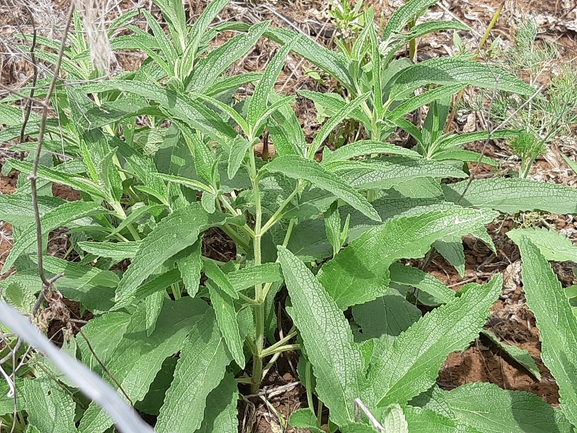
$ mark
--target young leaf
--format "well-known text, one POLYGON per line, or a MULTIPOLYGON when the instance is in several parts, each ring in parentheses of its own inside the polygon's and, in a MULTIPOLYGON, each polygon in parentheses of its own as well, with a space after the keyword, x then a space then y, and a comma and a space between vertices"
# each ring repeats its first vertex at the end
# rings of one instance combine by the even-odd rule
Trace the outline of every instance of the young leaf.
POLYGON ((521 236, 519 246, 523 263, 522 271, 523 287, 527 301, 527 306, 534 313, 542 344, 542 360, 554 376, 559 387, 560 405, 567 418, 573 425, 577 425, 577 363, 576 359, 577 337, 577 320, 563 291, 560 283, 546 260, 529 238, 521 236))
POLYGON ((215 311, 217 321, 220 330, 230 352, 237 365, 243 368, 245 364, 245 359, 243 349, 243 342, 240 335, 238 322, 237 321, 236 312, 233 299, 210 280, 205 283, 209 291, 211 303, 215 311))
POLYGON ((484 224, 488 224, 497 216, 497 212, 486 212, 461 208, 450 208, 443 211, 431 211, 417 216, 403 217, 392 219, 367 231, 352 242, 332 260, 324 264, 317 277, 342 310, 350 306, 370 301, 384 294, 388 286, 388 269, 393 262, 402 258, 416 258, 424 256, 434 241, 449 236, 464 236, 484 224))
POLYGON ((225 375, 225 369, 231 359, 225 347, 225 342, 219 332, 213 309, 209 309, 195 325, 188 335, 186 343, 182 347, 174 375, 174 379, 166 394, 165 401, 160 411, 155 429, 159 433, 185 433, 194 432, 201 426, 208 396, 212 390, 216 388, 225 375))
POLYGON ((364 376, 364 364, 359 350, 355 346, 348 322, 340 310, 307 267, 289 251, 283 247, 278 247, 278 256, 292 303, 292 307, 288 311, 299 330, 305 346, 307 355, 314 368, 314 373, 317 380, 316 390, 319 397, 329 409, 331 420, 339 425, 352 421, 354 417, 353 400, 359 396, 364 376))
MULTIPOLYGON (((268 102, 268 96, 273 90, 274 85, 281 71, 285 61, 291 49, 293 41, 289 41, 284 45, 272 59, 265 70, 261 79, 256 86, 253 95, 248 103, 246 120, 250 128, 255 128, 257 124, 261 121, 261 118, 267 110, 268 102)), ((300 39, 300 35, 296 35, 294 40, 300 39)), ((251 129, 253 135, 256 131, 251 129)))
POLYGON ((193 75, 187 87, 187 92, 204 92, 218 80, 223 72, 233 63, 244 56, 249 49, 253 48, 256 42, 268 28, 271 22, 265 21, 250 27, 247 33, 238 35, 229 40, 199 60, 194 68, 193 75))
POLYGON ((378 406, 385 406, 392 403, 404 403, 434 385, 440 367, 450 352, 464 349, 479 333, 486 321, 489 309, 501 291, 502 277, 498 275, 485 285, 473 285, 459 297, 429 313, 396 338, 391 346, 382 353, 375 353, 369 374, 369 381, 372 385, 378 406))
POLYGON ((232 147, 229 153, 227 172, 228 178, 231 179, 235 176, 243 161, 246 156, 247 152, 251 146, 250 142, 240 135, 239 135, 232 141, 232 147))
MULTIPOLYGON (((512 214, 522 211, 540 210, 558 214, 572 214, 577 212, 577 190, 561 185, 518 178, 493 178, 473 180, 466 191, 464 198, 460 201, 460 205, 481 208, 489 208, 512 214)), ((447 200, 454 202, 458 201, 469 181, 464 181, 458 183, 442 186, 447 200)))
POLYGON ((327 190, 343 200, 373 220, 380 221, 380 218, 367 200, 355 190, 347 184, 343 182, 335 175, 329 172, 316 162, 294 155, 285 155, 276 158, 265 166, 266 170, 272 173, 280 173, 297 180, 301 179, 309 181, 315 186, 327 190))

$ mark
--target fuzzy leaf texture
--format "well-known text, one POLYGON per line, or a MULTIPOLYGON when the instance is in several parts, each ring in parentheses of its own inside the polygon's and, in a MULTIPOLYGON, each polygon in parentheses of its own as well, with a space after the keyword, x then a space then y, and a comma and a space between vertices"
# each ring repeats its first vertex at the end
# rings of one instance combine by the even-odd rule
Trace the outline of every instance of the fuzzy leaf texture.
MULTIPOLYGON (((566 186, 518 178, 492 178, 490 179, 480 179, 472 181, 464 197, 460 202, 461 205, 479 208, 489 208, 512 214, 524 211, 540 210, 560 214, 571 214, 577 212, 577 190, 566 186)), ((457 202, 469 181, 465 181, 448 185, 441 185, 448 201, 457 202)))
POLYGON ((284 247, 278 247, 278 256, 293 306, 287 309, 299 331, 306 349, 307 356, 313 366, 313 371, 317 380, 316 391, 319 397, 329 409, 331 421, 343 426, 354 419, 354 399, 360 395, 360 390, 364 381, 364 365, 360 352, 354 343, 352 333, 348 323, 341 311, 312 273, 307 268, 305 264, 284 247))
POLYGON ((211 308, 193 328, 181 350, 174 375, 174 379, 166 395, 164 404, 161 409, 155 429, 159 433, 193 433, 201 426, 208 395, 219 385, 225 374, 225 368, 229 363, 231 359, 225 347, 225 342, 219 331, 215 318, 214 312, 211 308))
POLYGON ((536 322, 542 344, 542 360, 555 378, 559 387, 560 405, 566 417, 573 425, 577 425, 577 320, 558 280, 547 261, 540 252, 538 247, 527 238, 523 236, 518 243, 523 263, 522 272, 523 286, 528 306, 535 316, 536 322))
POLYGON ((452 419, 470 428, 483 433, 505 433, 516 432, 539 433, 570 433, 572 429, 560 410, 554 408, 532 393, 525 392, 504 390, 491 383, 471 383, 459 387, 449 392, 442 392, 442 400, 449 408, 452 413, 452 419))
POLYGON ((370 368, 369 377, 378 406, 385 406, 392 403, 405 403, 420 393, 425 391, 435 384, 439 369, 449 353, 466 348, 469 343, 476 338, 485 323, 489 309, 501 292, 502 280, 501 276, 496 276, 486 285, 472 285, 459 297, 429 313, 396 338, 392 346, 383 348, 382 353, 375 353, 373 357, 374 361, 370 368))
POLYGON ((265 166, 266 170, 272 173, 280 173, 297 180, 302 179, 311 182, 313 185, 328 191, 352 206, 374 221, 381 221, 380 217, 368 201, 363 196, 350 186, 341 180, 335 175, 327 171, 319 164, 313 161, 293 155, 284 155, 276 158, 271 162, 265 166))
POLYGON ((318 275, 319 280, 342 310, 354 305, 370 301, 385 294, 389 280, 389 266, 395 261, 402 258, 419 258, 425 255, 434 241, 450 236, 463 236, 475 231, 479 227, 492 221, 498 214, 494 212, 460 208, 453 208, 442 211, 432 211, 417 216, 403 217, 388 220, 384 223, 367 231, 323 266, 318 275))
POLYGON ((162 220, 148 236, 141 243, 137 254, 120 282, 116 292, 116 302, 126 302, 135 293, 139 285, 157 269, 166 260, 187 247, 195 243, 200 233, 212 226, 219 225, 227 220, 222 214, 207 214, 198 202, 191 205, 177 210, 162 220))
MULTIPOLYGON (((107 211, 94 202, 74 201, 76 202, 66 202, 58 207, 47 212, 40 218, 42 230, 45 237, 51 231, 63 226, 72 221, 80 219, 87 216, 99 213, 106 213, 107 211)), ((32 224, 25 229, 17 238, 12 249, 3 266, 3 270, 7 272, 19 256, 29 249, 36 241, 36 226, 32 224)))

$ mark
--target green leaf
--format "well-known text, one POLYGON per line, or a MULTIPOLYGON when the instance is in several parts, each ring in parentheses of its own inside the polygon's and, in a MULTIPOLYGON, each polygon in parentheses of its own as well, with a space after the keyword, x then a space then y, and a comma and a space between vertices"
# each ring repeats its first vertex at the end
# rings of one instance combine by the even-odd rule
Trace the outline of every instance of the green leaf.
POLYGON ((471 429, 467 429, 462 426, 457 427, 456 423, 453 419, 429 409, 425 408, 409 406, 403 406, 404 414, 411 433, 429 433, 433 431, 436 433, 452 433, 456 432, 469 433, 480 433, 480 431, 471 429))
POLYGON ((27 422, 43 433, 77 432, 74 421, 75 407, 76 406, 70 395, 63 390, 53 379, 47 376, 42 376, 35 379, 30 379, 23 381, 22 393, 26 402, 28 415, 27 422))
POLYGON ((313 161, 298 156, 290 155, 285 155, 276 158, 265 166, 267 171, 273 173, 280 173, 297 180, 301 179, 309 181, 315 186, 327 190, 343 200, 373 220, 380 221, 380 217, 365 198, 347 184, 343 182, 335 175, 327 171, 319 164, 313 161))
POLYGON ((444 239, 435 241, 432 245, 447 262, 455 268, 461 277, 464 277, 465 269, 465 255, 463 245, 460 236, 456 236, 454 237, 448 237, 444 239))
POLYGON ((453 95, 463 89, 467 85, 460 83, 458 84, 448 85, 436 87, 423 93, 412 97, 399 105, 394 109, 387 113, 387 120, 394 121, 434 101, 441 100, 449 95, 453 95))
POLYGON ((408 23, 420 15, 431 6, 437 2, 434 0, 411 0, 413 1, 408 1, 394 12, 387 22, 383 32, 382 39, 386 40, 392 36, 400 33, 408 23))
POLYGON ((229 153, 227 172, 228 178, 231 179, 235 176, 243 161, 248 151, 251 146, 250 142, 240 135, 239 135, 232 141, 232 147, 229 153))
POLYGON ((498 214, 494 212, 482 212, 470 209, 450 208, 442 211, 432 211, 415 216, 401 217, 385 221, 382 225, 370 229, 352 242, 332 260, 324 264, 318 275, 319 280, 337 303, 342 310, 354 305, 369 301, 385 294, 388 286, 389 268, 392 263, 401 258, 419 258, 425 255, 434 241, 449 236, 464 236, 479 227, 492 221, 498 214))
POLYGON ((463 171, 444 163, 430 160, 410 158, 403 156, 395 156, 391 157, 375 158, 368 160, 346 161, 336 161, 328 163, 324 166, 327 170, 335 174, 343 181, 356 189, 387 189, 401 183, 424 177, 445 178, 463 178, 467 176, 463 171))
POLYGON ((287 41, 284 45, 269 62, 260 80, 256 86, 253 94, 248 103, 246 120, 253 135, 256 131, 256 127, 261 121, 262 117, 267 110, 269 94, 272 92, 281 70, 295 40, 300 39, 300 35, 296 35, 292 41, 287 41))
POLYGON ((93 89, 91 85, 84 86, 83 90, 88 93, 98 90, 100 91, 102 86, 106 87, 110 90, 114 89, 138 95, 150 99, 159 104, 160 109, 169 116, 177 119, 206 134, 215 140, 219 141, 227 137, 233 138, 237 133, 221 119, 202 104, 172 90, 168 88, 161 87, 157 84, 132 80, 118 80, 98 83, 98 88, 93 89))
POLYGON ((539 382, 541 381, 541 376, 539 368, 533 358, 527 350, 521 349, 519 347, 503 342, 492 332, 486 329, 482 329, 481 334, 489 339, 497 348, 505 353, 509 358, 523 367, 539 382))
MULTIPOLYGON (((473 180, 468 188, 464 197, 459 203, 464 206, 495 209, 505 213, 514 214, 523 211, 540 210, 560 214, 572 214, 577 212, 577 190, 566 186, 518 178, 493 178, 473 180)), ((461 196, 469 181, 465 181, 449 185, 441 185, 448 201, 457 202, 461 196)))
POLYGON ((265 21, 250 27, 249 32, 235 36, 211 52, 205 57, 200 59, 197 63, 194 70, 192 79, 187 87, 187 92, 204 92, 218 80, 223 72, 236 61, 244 56, 249 49, 253 48, 256 42, 268 28, 271 22, 265 21))
POLYGON ((402 155, 408 157, 421 158, 421 155, 415 151, 398 146, 383 142, 368 140, 361 140, 343 146, 332 152, 327 149, 323 154, 322 165, 336 161, 345 161, 351 159, 360 157, 365 155, 378 154, 402 155))
POLYGON ((278 263, 265 263, 265 264, 243 268, 226 274, 226 276, 234 288, 237 292, 259 284, 271 282, 279 282, 284 281, 278 263))
POLYGON ((122 279, 117 289, 115 298, 117 302, 124 301, 131 297, 141 283, 169 258, 197 241, 200 233, 210 227, 219 225, 226 221, 226 217, 221 214, 208 214, 201 207, 200 203, 194 203, 186 207, 177 210, 162 220, 155 228, 142 242, 138 252, 122 279))
POLYGON ((123 242, 94 242, 80 241, 78 244, 82 250, 88 253, 93 254, 98 257, 110 258, 116 261, 120 261, 129 258, 133 258, 136 254, 140 246, 140 242, 133 241, 123 242))
POLYGON ((285 44, 292 40, 292 50, 323 70, 339 81, 344 86, 352 92, 356 92, 356 85, 348 70, 348 62, 344 56, 336 52, 330 50, 322 46, 311 38, 303 37, 293 40, 295 33, 289 30, 280 28, 270 28, 265 34, 265 36, 279 43, 285 44))
POLYGON ((405 331, 422 316, 420 310, 415 306, 409 302, 400 294, 396 290, 389 288, 383 296, 363 304, 353 306, 352 310, 355 321, 360 327, 362 331, 362 340, 381 337, 383 335, 387 335, 396 336, 405 331))
POLYGON ((227 276, 213 260, 202 257, 203 269, 207 277, 212 280, 215 284, 229 296, 238 300, 239 296, 235 289, 229 280, 227 276))
POLYGON ((348 322, 338 307, 314 276, 303 263, 285 248, 278 246, 278 255, 293 307, 287 309, 299 331, 306 349, 307 356, 314 368, 314 374, 317 380, 316 391, 319 397, 330 410, 330 418, 338 425, 354 420, 353 400, 359 396, 364 377, 364 365, 361 354, 354 343, 348 322))
POLYGON ((399 404, 394 403, 390 405, 385 409, 384 419, 381 424, 386 432, 409 433, 408 424, 404 414, 403 410, 399 404))
POLYGON ((190 297, 194 297, 198 291, 201 277, 202 262, 201 257, 202 242, 200 239, 190 247, 186 248, 182 251, 182 257, 176 258, 176 264, 181 274, 185 289, 190 297))
POLYGON ((413 91, 428 84, 449 85, 458 83, 471 85, 492 90, 499 90, 517 93, 523 95, 529 96, 535 93, 535 89, 521 80, 495 67, 473 61, 468 57, 443 57, 430 59, 411 66, 399 72, 391 79, 392 84, 390 100, 409 98, 413 91))
MULTIPOLYGON (((149 279, 146 283, 140 285, 134 293, 134 299, 144 299, 156 294, 170 286, 170 285, 178 283, 181 279, 180 271, 177 269, 171 269, 169 271, 149 279)), ((126 306, 127 302, 120 301, 114 306, 114 310, 117 310, 126 306)))
POLYGON ((530 238, 522 236, 518 244, 523 262, 522 273, 523 285, 528 307, 535 316, 536 325, 539 330, 541 345, 541 358, 554 376, 559 387, 560 405, 567 418, 573 425, 577 425, 577 358, 576 354, 577 342, 577 320, 563 291, 560 283, 556 277, 547 261, 540 252, 538 247, 531 242, 530 238))
MULTIPOLYGON (((101 360, 132 401, 138 401, 143 399, 166 358, 178 352, 185 344, 188 334, 196 323, 199 323, 207 310, 207 304, 200 300, 184 297, 177 301, 166 300, 158 317, 154 331, 148 336, 146 323, 147 317, 146 305, 142 302, 136 311, 131 316, 124 335, 117 345, 109 348, 111 341, 106 339, 101 342, 106 346, 104 352, 96 352, 101 360)), ((81 422, 80 431, 86 433, 101 433, 113 424, 99 407, 91 403, 81 422)), ((87 336, 92 343, 94 337, 90 336, 100 331, 96 323, 87 336)), ((100 373, 101 367, 95 363, 96 371, 100 373)), ((83 346, 83 340, 79 340, 79 347, 83 346)), ((90 356, 87 349, 83 352, 90 356)), ((107 330, 112 324, 107 324, 107 330)))
MULTIPOLYGON (((92 215, 109 212, 93 202, 74 201, 76 202, 67 202, 45 213, 41 218, 41 224, 43 235, 47 237, 49 232, 65 225, 70 222, 92 215)), ((8 271, 18 257, 30 248, 36 241, 36 225, 30 225, 17 238, 9 255, 3 265, 3 269, 8 271)))
POLYGON ((245 359, 243 351, 243 342, 241 339, 239 328, 236 316, 236 312, 233 299, 229 295, 210 280, 205 283, 208 288, 211 300, 211 304, 215 310, 217 322, 220 330, 230 352, 237 365, 243 368, 245 364, 245 359))
POLYGON ((506 235, 518 245, 523 236, 528 239, 535 245, 546 260, 559 262, 568 261, 577 262, 577 247, 571 241, 571 240, 562 234, 553 230, 548 230, 544 228, 539 228, 515 229, 508 231, 506 235))
MULTIPOLYGON (((63 184, 80 191, 86 192, 96 198, 104 200, 105 198, 100 186, 93 182, 83 177, 79 177, 42 166, 38 166, 38 178, 63 184)), ((24 173, 29 174, 32 170, 32 164, 27 161, 21 161, 11 158, 10 163, 12 167, 24 173)))
POLYGON ((196 433, 233 432, 237 431, 239 422, 237 414, 238 387, 233 374, 227 373, 219 385, 208 394, 204 417, 201 427, 196 433))
POLYGON ((449 392, 443 392, 443 400, 448 404, 454 419, 465 425, 476 429, 481 432, 492 433, 526 432, 537 433, 569 433, 573 431, 562 412, 553 408, 536 395, 526 392, 504 390, 493 384, 487 383, 471 383, 459 387, 449 392))
POLYGON ((209 309, 195 325, 189 334, 185 343, 182 347, 174 375, 174 379, 166 394, 165 401, 160 411, 155 429, 159 433, 187 433, 194 432, 201 426, 208 396, 212 390, 216 388, 225 375, 225 369, 231 359, 226 350, 224 340, 219 332, 213 309, 209 309))
POLYGON ((54 257, 46 256, 43 262, 45 271, 52 277, 58 274, 63 274, 63 276, 57 280, 56 288, 68 299, 79 302, 86 308, 96 314, 108 311, 113 305, 114 289, 117 287, 119 280, 118 276, 113 272, 99 269, 95 267, 83 265, 54 257))
POLYGON ((404 403, 434 385, 441 365, 449 353, 456 350, 463 350, 479 333, 486 321, 489 309, 501 292, 502 282, 501 276, 496 276, 486 285, 473 285, 459 297, 429 313, 396 338, 391 346, 382 353, 375 353, 369 374, 369 381, 372 385, 378 406, 384 406, 391 403, 404 403))
POLYGON ((289 423, 292 427, 297 428, 304 428, 308 429, 312 433, 325 433, 325 431, 318 427, 318 421, 313 411, 309 408, 304 408, 302 409, 298 409, 290 414, 289 423))
MULTIPOLYGON (((0 194, 0 219, 13 225, 24 224, 29 224, 33 223, 34 217, 34 213, 30 195, 15 194, 10 195, 0 194)), ((38 204, 40 215, 44 215, 48 210, 53 209, 66 202, 64 200, 54 197, 38 196, 38 204)))
POLYGON ((455 292, 447 287, 443 283, 433 276, 424 272, 417 268, 403 265, 399 263, 392 263, 389 269, 390 273, 390 281, 396 283, 417 288, 423 291, 434 298, 439 304, 451 301, 455 296, 455 292))
POLYGON ((348 103, 326 122, 325 122, 321 128, 316 134, 307 151, 307 156, 309 159, 313 159, 315 154, 325 140, 334 129, 355 110, 369 97, 370 93, 366 92, 348 103))

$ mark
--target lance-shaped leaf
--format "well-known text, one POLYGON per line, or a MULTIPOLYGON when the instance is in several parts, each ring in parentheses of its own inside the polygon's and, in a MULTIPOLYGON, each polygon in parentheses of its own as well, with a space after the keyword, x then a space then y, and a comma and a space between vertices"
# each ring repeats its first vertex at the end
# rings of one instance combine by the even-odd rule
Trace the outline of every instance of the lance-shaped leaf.
POLYGON ((427 60, 411 66, 397 73, 392 79, 391 99, 403 99, 410 95, 415 90, 429 84, 448 85, 463 83, 483 88, 513 92, 528 96, 532 95, 536 90, 531 86, 525 83, 519 78, 513 76, 495 67, 491 67, 471 60, 467 55, 463 57, 444 57, 427 60))
POLYGON ((243 351, 243 342, 240 333, 233 299, 223 290, 221 290, 212 280, 207 280, 205 283, 209 291, 211 303, 215 311, 217 322, 230 352, 238 366, 243 368, 245 364, 245 359, 243 351))
MULTIPOLYGON (((97 346, 103 348, 96 353, 133 402, 142 400, 166 358, 178 352, 185 343, 188 334, 197 322, 201 321, 207 310, 207 304, 200 300, 184 297, 177 301, 165 300, 161 310, 158 314, 154 330, 150 335, 147 331, 147 306, 143 302, 131 316, 125 332, 118 343, 109 337, 118 337, 113 321, 103 319, 104 328, 100 328, 100 320, 91 329, 89 341, 93 342, 95 334, 102 330, 110 333, 106 339, 96 335, 97 346)), ((112 422, 98 406, 91 403, 80 424, 80 432, 85 433, 102 433, 111 426, 112 422)), ((83 340, 79 340, 79 347, 83 348, 83 354, 92 364, 99 373, 101 369, 83 340)), ((122 313, 112 313, 117 315, 122 313)))
POLYGON ((357 189, 387 189, 395 186, 400 183, 426 177, 443 178, 463 178, 468 176, 462 170, 447 164, 432 160, 411 158, 404 156, 392 156, 365 160, 343 161, 332 161, 323 166, 328 170, 335 174, 344 182, 357 189))
POLYGON ((124 301, 132 296, 140 284, 160 266, 166 260, 187 247, 195 243, 200 233, 210 227, 226 223, 226 217, 221 214, 207 214, 198 202, 186 207, 177 210, 160 222, 155 228, 141 243, 138 252, 121 281, 116 292, 116 301, 124 301))
POLYGON ((479 227, 492 221, 498 214, 494 212, 460 208, 432 211, 416 216, 395 218, 367 231, 323 266, 318 275, 320 281, 342 310, 350 306, 370 301, 385 294, 388 287, 389 277, 389 266, 395 261, 402 258, 419 258, 425 255, 434 241, 450 236, 463 236, 475 231, 479 227))
POLYGON ((134 94, 150 99, 159 104, 161 110, 169 116, 188 123, 192 127, 208 135, 215 140, 220 140, 226 137, 234 138, 237 135, 235 131, 221 119, 213 113, 200 102, 191 99, 168 88, 164 88, 154 83, 146 82, 122 80, 98 83, 98 87, 94 89, 91 84, 83 87, 84 92, 101 91, 104 84, 108 89, 115 89, 134 94))
POLYGON ((504 390, 491 383, 470 383, 459 387, 449 392, 441 392, 443 403, 448 405, 455 421, 476 431, 496 433, 522 432, 541 433, 569 433, 573 430, 566 418, 563 411, 553 408, 538 396, 527 392, 504 390))
POLYGON ((337 424, 342 425, 354 419, 353 400, 359 396, 364 377, 364 365, 361 354, 353 341, 353 337, 348 322, 338 307, 305 264, 284 247, 278 247, 278 256, 293 306, 287 309, 299 331, 304 343, 307 355, 314 368, 314 374, 317 380, 316 389, 319 397, 329 409, 331 420, 337 424))
POLYGON ((543 361, 555 378, 559 387, 560 405, 567 418, 573 425, 577 425, 577 320, 558 280, 547 261, 528 237, 522 236, 518 243, 523 263, 522 271, 523 285, 528 306, 535 316, 542 344, 541 355, 543 361))
POLYGON ((434 385, 441 365, 450 352, 466 348, 469 343, 476 338, 486 321, 489 309, 501 292, 502 282, 501 276, 497 276, 485 285, 470 285, 461 296, 429 313, 396 338, 391 346, 385 347, 381 352, 373 354, 373 361, 369 373, 369 378, 378 406, 385 406, 392 403, 404 403, 434 385))
POLYGON ((380 217, 371 205, 363 196, 350 186, 341 180, 335 175, 329 172, 316 162, 294 155, 285 155, 278 157, 265 166, 267 171, 274 173, 280 173, 297 180, 301 179, 309 181, 315 186, 326 190, 343 200, 373 220, 377 221, 381 221, 380 217))
MULTIPOLYGON (((74 202, 67 202, 45 213, 41 218, 41 225, 44 237, 51 231, 63 226, 72 221, 91 215, 108 212, 97 204, 93 202, 76 201, 74 202)), ((3 270, 8 271, 18 257, 30 248, 36 241, 36 225, 29 225, 16 240, 12 249, 3 266, 3 270)))
POLYGON ((181 350, 174 375, 174 379, 166 394, 165 401, 161 409, 155 428, 158 433, 187 433, 196 431, 201 425, 209 393, 218 386, 225 374, 225 369, 231 359, 225 347, 225 342, 218 329, 214 312, 211 308, 194 326, 181 350))
MULTIPOLYGON (((473 180, 468 187, 463 198, 459 201, 460 205, 481 208, 489 208, 512 214, 522 211, 540 210, 560 214, 571 214, 577 212, 577 189, 561 185, 518 178, 492 178, 473 180)), ((447 200, 457 202, 468 184, 468 180, 450 185, 442 185, 447 200)))
POLYGON ((577 262, 577 246, 574 245, 569 238, 558 232, 553 230, 548 230, 544 228, 535 228, 526 229, 515 229, 507 232, 507 236, 517 244, 519 244, 521 237, 526 237, 535 245, 546 260, 557 261, 570 261, 577 262))
POLYGON ((219 385, 208 395, 206 407, 201 427, 196 433, 229 432, 237 432, 239 421, 237 415, 238 386, 233 375, 228 372, 219 385))

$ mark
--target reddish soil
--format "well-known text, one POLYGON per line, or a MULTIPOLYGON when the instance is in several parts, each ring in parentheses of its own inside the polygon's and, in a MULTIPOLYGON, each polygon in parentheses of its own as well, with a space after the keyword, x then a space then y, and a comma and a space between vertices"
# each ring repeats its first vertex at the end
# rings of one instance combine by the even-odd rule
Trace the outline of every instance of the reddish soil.
MULTIPOLYGON (((539 336, 531 312, 527 310, 515 266, 519 257, 518 251, 504 234, 513 227, 527 222, 501 218, 488 228, 499 253, 495 256, 481 243, 472 238, 465 238, 467 264, 463 278, 439 256, 435 256, 427 268, 430 273, 455 290, 468 282, 486 282, 496 273, 505 272, 509 279, 500 299, 493 307, 486 328, 496 334, 500 340, 527 350, 536 362, 542 375, 541 381, 536 381, 524 368, 513 361, 488 340, 479 337, 464 353, 451 353, 439 372, 438 384, 446 390, 466 383, 481 381, 494 383, 505 389, 529 391, 555 406, 559 403, 558 391, 554 380, 541 362, 539 336)), ((299 384, 296 372, 297 354, 291 353, 281 357, 265 381, 262 392, 245 400, 240 406, 241 431, 265 432, 299 431, 291 428, 282 429, 291 413, 306 404, 303 387, 299 384)), ((503 12, 494 31, 504 39, 505 43, 513 41, 512 31, 520 19, 533 15, 539 24, 540 40, 556 42, 562 57, 558 63, 569 62, 577 57, 576 24, 577 9, 569 1, 537 2, 530 0, 505 0, 503 12)), ((292 2, 282 0, 274 3, 234 3, 227 7, 218 19, 244 21, 250 23, 271 19, 275 25, 290 28, 296 26, 327 46, 334 47, 332 40, 336 29, 330 22, 326 11, 328 2, 299 0, 292 2)), ((473 28, 469 35, 463 34, 464 42, 475 47, 502 0, 485 0, 476 3, 465 1, 443 0, 431 10, 435 19, 458 19, 473 28)), ((290 59, 277 88, 293 95, 297 89, 319 89, 320 85, 303 74, 300 59, 290 59)), ((573 187, 575 180, 567 171, 565 163, 559 158, 548 158, 537 161, 531 174, 573 187)), ((19 88, 30 74, 30 69, 25 62, 17 62, 12 57, 0 55, 0 85, 19 88)), ((220 230, 211 230, 205 237, 203 253, 217 260, 229 260, 235 257, 234 243, 220 230)), ((237 68, 236 72, 261 70, 270 59, 275 44, 260 41, 256 48, 237 68)), ((453 43, 449 34, 425 38, 420 44, 421 55, 428 57, 446 55, 453 43)), ((10 8, 0 5, 0 34, 8 40, 14 36, 14 22, 26 23, 26 13, 22 8, 9 12, 10 8)), ((575 241, 576 228, 572 216, 550 216, 532 222, 561 230, 575 241)), ((307 138, 313 135, 319 125, 311 102, 296 108, 307 138)), ((75 306, 65 301, 55 303, 58 308, 68 309, 69 313, 59 312, 49 321, 52 331, 66 327, 68 322, 62 318, 71 317, 82 320, 75 306)), ((502 162, 501 169, 515 168, 516 162, 507 161, 510 151, 498 143, 490 143, 484 154, 502 162)), ((405 0, 376 1, 366 0, 364 4, 375 6, 375 16, 389 17, 405 0)), ((11 226, 0 221, 0 268, 11 246, 11 226)), ((65 231, 51 233, 50 253, 63 257, 68 247, 65 231)), ((136 70, 143 58, 137 53, 125 53, 118 58, 120 69, 136 70)), ((7 177, 0 175, 0 194, 11 194, 15 189, 17 176, 13 173, 7 177)), ((79 193, 61 185, 54 185, 53 194, 68 200, 80 199, 79 193)), ((569 266, 558 265, 556 269, 565 287, 576 283, 569 266)), ((477 177, 493 176, 493 169, 488 166, 470 167, 477 177)), ((188 0, 190 17, 197 16, 206 3, 188 0)), ((56 16, 67 8, 68 1, 55 1, 56 16)), ((0 149, 0 165, 10 153, 6 146, 0 149)), ((118 4, 124 11, 135 6, 131 1, 123 1, 118 4)), ((575 149, 562 148, 565 153, 574 157, 575 149)), ((472 144, 469 149, 480 151, 482 145, 472 144)), ((472 119, 473 130, 480 119, 472 119)), ((0 86, 0 98, 7 93, 0 86)), ((466 128, 466 124, 459 124, 458 129, 466 128)))

